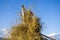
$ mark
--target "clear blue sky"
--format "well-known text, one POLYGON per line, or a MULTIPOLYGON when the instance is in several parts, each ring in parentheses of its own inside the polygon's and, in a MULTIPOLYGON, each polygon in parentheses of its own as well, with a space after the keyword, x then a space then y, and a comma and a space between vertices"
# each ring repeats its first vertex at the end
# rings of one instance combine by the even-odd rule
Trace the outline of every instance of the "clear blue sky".
MULTIPOLYGON (((17 18, 19 17, 17 16, 18 14, 21 10, 21 5, 24 4, 26 8, 29 8, 31 4, 32 5, 35 1, 36 3, 35 6, 33 6, 31 10, 33 11, 36 16, 40 17, 43 23, 46 23, 43 25, 47 27, 43 27, 43 30, 45 30, 41 33, 47 34, 45 35, 52 33, 56 33, 60 34, 60 1, 58 0, 0 0, 0 28, 3 28, 1 29, 6 28, 7 28, 11 25, 14 24, 17 18), (36 2, 36 1, 37 1, 38 2, 36 2), (12 23, 13 24, 11 24, 11 23, 12 23)), ((4 35, 1 33, 0 31, 0 35, 4 35)))

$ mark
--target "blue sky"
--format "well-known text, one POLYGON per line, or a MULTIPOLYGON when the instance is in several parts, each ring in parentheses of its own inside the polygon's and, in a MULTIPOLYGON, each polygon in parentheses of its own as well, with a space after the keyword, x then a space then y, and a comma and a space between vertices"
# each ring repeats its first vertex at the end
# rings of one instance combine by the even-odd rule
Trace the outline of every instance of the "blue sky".
POLYGON ((20 18, 17 16, 18 14, 21 10, 21 6, 24 4, 27 9, 35 2, 37 2, 35 4, 31 9, 36 16, 40 17, 42 22, 46 24, 42 25, 47 27, 43 27, 43 29, 42 33, 47 35, 48 34, 54 33, 59 34, 60 34, 59 30, 60 32, 60 1, 58 0, 0 0, 0 36, 3 36, 4 32, 3 30, 3 33, 1 29, 7 29, 13 24, 15 24, 16 20, 16 19, 20 18))

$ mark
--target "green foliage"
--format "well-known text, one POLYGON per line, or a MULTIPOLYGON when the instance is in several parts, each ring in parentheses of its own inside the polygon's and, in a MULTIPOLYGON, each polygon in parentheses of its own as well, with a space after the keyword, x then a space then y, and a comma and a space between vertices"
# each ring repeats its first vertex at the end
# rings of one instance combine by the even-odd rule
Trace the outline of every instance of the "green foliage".
POLYGON ((23 19, 22 23, 17 25, 17 26, 12 27, 11 34, 10 32, 11 38, 9 39, 14 40, 41 40, 41 35, 40 35, 42 27, 39 21, 39 18, 35 17, 31 11, 32 10, 26 10, 26 11, 24 15, 24 19, 22 14, 22 19, 23 19))

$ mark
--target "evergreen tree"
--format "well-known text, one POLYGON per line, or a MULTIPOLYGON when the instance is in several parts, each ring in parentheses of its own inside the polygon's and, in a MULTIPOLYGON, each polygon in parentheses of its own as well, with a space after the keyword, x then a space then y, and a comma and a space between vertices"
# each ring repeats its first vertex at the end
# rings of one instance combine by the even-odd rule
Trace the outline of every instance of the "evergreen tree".
POLYGON ((38 18, 35 16, 34 15, 32 11, 30 9, 26 10, 23 5, 22 7, 22 23, 17 25, 18 26, 13 26, 11 30, 10 35, 11 36, 10 40, 42 40, 42 36, 41 35, 40 36, 41 32, 42 27, 40 23, 41 23, 39 18, 38 18))

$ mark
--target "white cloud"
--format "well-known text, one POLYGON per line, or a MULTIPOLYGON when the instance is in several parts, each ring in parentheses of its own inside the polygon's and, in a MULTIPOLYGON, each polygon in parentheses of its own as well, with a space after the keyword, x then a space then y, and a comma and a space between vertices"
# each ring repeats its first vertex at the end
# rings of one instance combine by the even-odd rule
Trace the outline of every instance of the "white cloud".
POLYGON ((9 30, 5 28, 0 28, 0 33, 3 33, 1 34, 0 35, 1 36, 2 36, 6 38, 8 37, 9 33, 8 34, 9 30))
POLYGON ((5 28, 0 28, 0 31, 3 32, 3 33, 5 36, 8 32, 9 31, 5 28))
POLYGON ((52 33, 48 35, 47 36, 51 37, 57 35, 56 33, 52 33))

